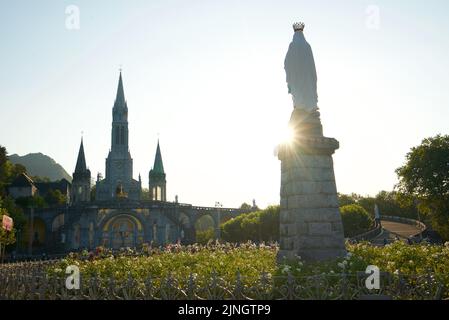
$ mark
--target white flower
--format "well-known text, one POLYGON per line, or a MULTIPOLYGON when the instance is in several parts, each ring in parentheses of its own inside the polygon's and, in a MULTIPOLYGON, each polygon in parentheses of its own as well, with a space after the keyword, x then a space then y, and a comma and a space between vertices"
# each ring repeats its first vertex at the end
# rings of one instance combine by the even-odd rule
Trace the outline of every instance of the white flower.
POLYGON ((289 265, 285 265, 282 270, 282 273, 288 273, 290 271, 291 267, 289 265))
POLYGON ((337 264, 339 268, 340 267, 342 269, 346 268, 345 267, 345 264, 340 262, 340 263, 337 264))
POLYGON ((399 269, 395 270, 394 274, 397 275, 399 274, 399 270, 397 270, 399 269))

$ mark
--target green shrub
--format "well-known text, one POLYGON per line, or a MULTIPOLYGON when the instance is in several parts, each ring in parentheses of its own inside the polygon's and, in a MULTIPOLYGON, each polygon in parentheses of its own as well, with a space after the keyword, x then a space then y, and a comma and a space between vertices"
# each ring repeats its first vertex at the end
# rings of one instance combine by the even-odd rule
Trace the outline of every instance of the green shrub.
POLYGON ((359 205, 355 204, 350 204, 340 208, 345 237, 352 237, 365 232, 371 228, 373 224, 373 220, 365 209, 359 205))
POLYGON ((232 242, 257 241, 277 241, 279 238, 279 228, 280 220, 279 222, 280 206, 270 206, 266 209, 240 215, 237 217, 229 220, 221 225, 222 232, 222 236, 225 241, 232 242))
POLYGON ((197 230, 196 235, 196 242, 200 244, 206 244, 211 240, 215 239, 214 229, 212 228, 208 228, 210 229, 202 230, 197 230))

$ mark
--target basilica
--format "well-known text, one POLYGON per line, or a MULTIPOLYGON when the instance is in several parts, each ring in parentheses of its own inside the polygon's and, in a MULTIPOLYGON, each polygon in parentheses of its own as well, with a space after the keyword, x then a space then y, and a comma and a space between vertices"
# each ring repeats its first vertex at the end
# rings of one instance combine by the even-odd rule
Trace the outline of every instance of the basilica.
MULTIPOLYGON (((142 197, 142 183, 140 175, 137 180, 133 178, 133 161, 129 147, 128 111, 121 71, 120 72, 116 96, 112 111, 111 146, 106 159, 105 174, 104 179, 98 173, 94 186, 91 182, 91 173, 87 166, 82 139, 80 145, 72 182, 68 189, 68 200, 66 205, 39 209, 31 207, 26 213, 28 222, 19 238, 23 250, 28 252, 59 253, 84 249, 91 249, 101 246, 116 249, 127 247, 139 247, 144 244, 163 245, 176 242, 191 243, 196 241, 196 225, 198 220, 206 216, 210 217, 217 237, 219 237, 219 224, 224 220, 242 213, 240 209, 213 207, 201 207, 178 202, 177 197, 174 202, 167 201, 166 192, 167 183, 162 158, 161 149, 158 141, 153 167, 149 171, 149 197, 142 197)), ((20 181, 24 185, 29 185, 32 191, 34 186, 32 180, 23 176, 20 181)), ((20 185, 20 190, 25 190, 20 185)))

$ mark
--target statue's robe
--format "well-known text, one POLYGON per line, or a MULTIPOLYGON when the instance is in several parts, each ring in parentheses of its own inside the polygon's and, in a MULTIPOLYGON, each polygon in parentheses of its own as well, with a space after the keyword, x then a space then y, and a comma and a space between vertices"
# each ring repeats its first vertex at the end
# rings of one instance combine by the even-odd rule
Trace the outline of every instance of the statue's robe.
POLYGON ((317 95, 317 77, 314 59, 311 47, 307 42, 302 31, 296 31, 290 44, 285 60, 284 65, 289 92, 293 98, 294 107, 300 109, 308 111, 312 111, 317 109, 318 96, 317 95))

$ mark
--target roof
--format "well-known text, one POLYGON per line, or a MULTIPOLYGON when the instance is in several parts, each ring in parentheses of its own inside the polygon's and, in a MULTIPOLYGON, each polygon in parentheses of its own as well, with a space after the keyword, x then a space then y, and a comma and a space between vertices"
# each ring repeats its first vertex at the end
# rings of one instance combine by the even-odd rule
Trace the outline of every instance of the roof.
POLYGON ((35 186, 34 182, 33 181, 27 174, 23 173, 22 173, 18 175, 11 184, 10 187, 30 187, 35 186))
POLYGON ((40 195, 43 196, 48 193, 50 189, 55 191, 56 190, 60 190, 63 194, 67 193, 67 189, 72 185, 65 179, 61 179, 61 180, 53 182, 39 182, 35 183, 40 195))

